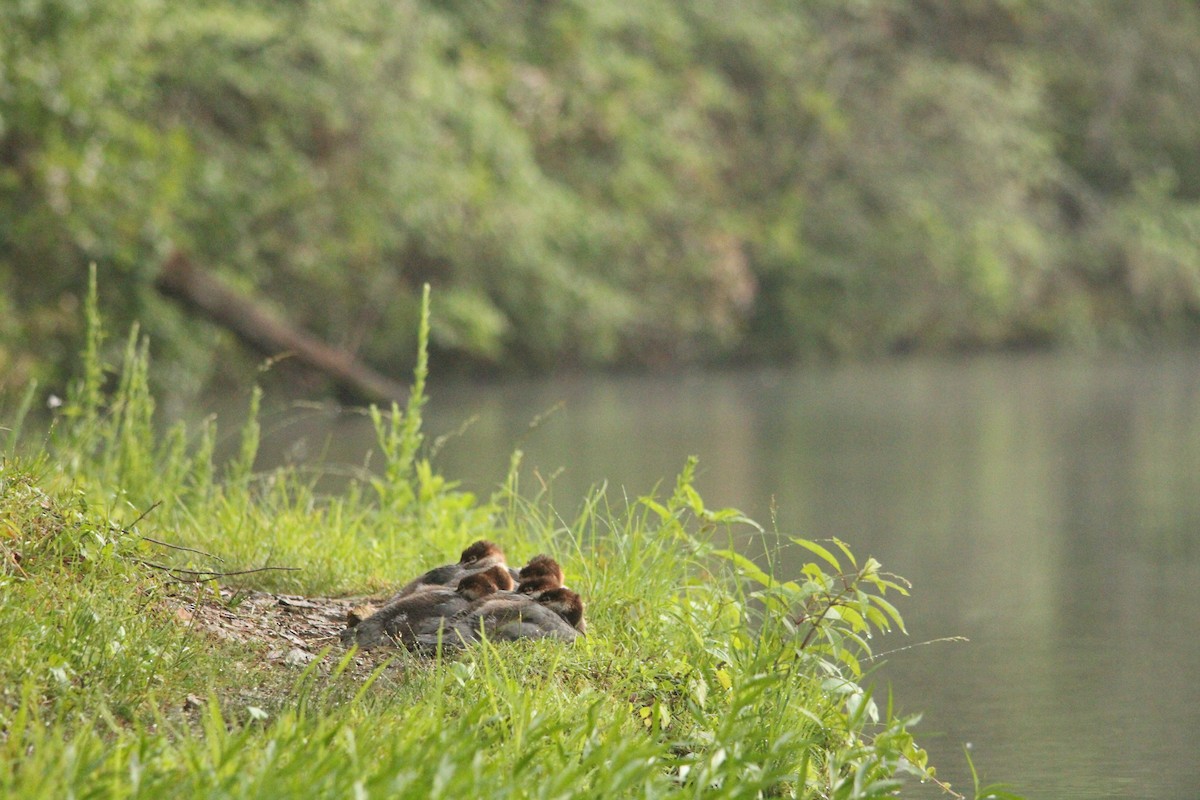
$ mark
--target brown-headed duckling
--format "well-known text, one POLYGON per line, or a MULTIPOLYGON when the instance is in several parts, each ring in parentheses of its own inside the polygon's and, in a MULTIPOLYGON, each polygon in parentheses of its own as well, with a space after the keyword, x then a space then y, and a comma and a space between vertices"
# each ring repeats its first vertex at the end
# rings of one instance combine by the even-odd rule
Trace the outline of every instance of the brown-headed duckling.
POLYGON ((540 554, 533 557, 519 572, 519 580, 523 581, 543 577, 547 577, 551 579, 559 586, 563 585, 564 573, 558 562, 550 556, 545 554, 540 554))
POLYGON ((556 613, 573 628, 581 634, 586 634, 586 623, 584 619, 584 605, 580 596, 565 586, 542 592, 537 599, 538 603, 556 613))
POLYGON ((405 585, 391 598, 393 602, 422 589, 434 586, 454 588, 462 578, 477 572, 481 572, 497 565, 504 566, 505 570, 511 574, 505 563, 505 554, 497 544, 486 540, 479 540, 467 547, 461 554, 459 562, 438 567, 429 571, 405 585))
POLYGON ((549 590, 563 587, 563 581, 564 575, 561 566, 551 557, 543 554, 534 557, 519 571, 519 579, 516 591, 536 599, 544 592, 549 590))
POLYGON ((346 645, 356 644, 366 650, 388 640, 412 647, 419 632, 441 627, 444 621, 466 613, 477 601, 497 592, 509 592, 514 584, 506 566, 498 564, 481 571, 473 572, 460 579, 454 587, 438 585, 425 586, 393 600, 358 625, 342 631, 341 638, 346 645))

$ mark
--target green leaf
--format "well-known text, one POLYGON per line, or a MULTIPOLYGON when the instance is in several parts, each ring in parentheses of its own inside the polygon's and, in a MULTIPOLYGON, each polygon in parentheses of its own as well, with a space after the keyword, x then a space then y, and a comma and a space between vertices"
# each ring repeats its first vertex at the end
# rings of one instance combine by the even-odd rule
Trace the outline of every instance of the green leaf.
POLYGON ((861 677, 862 673, 861 667, 858 659, 852 652, 845 648, 840 648, 837 654, 840 661, 847 666, 856 678, 861 677))
POLYGON ((880 596, 873 595, 869 597, 872 603, 880 608, 894 621, 896 625, 902 632, 907 633, 903 620, 899 612, 891 603, 880 596))
POLYGON ((834 536, 831 540, 842 552, 853 566, 857 567, 856 559, 846 543, 834 536))
POLYGON ((713 554, 732 562, 748 577, 764 586, 771 587, 776 582, 751 560, 742 554, 727 549, 713 550, 713 554))
POLYGON ((702 517, 705 512, 705 508, 702 498, 692 485, 686 484, 679 488, 680 493, 685 501, 688 508, 698 517, 702 517))
POLYGON ((865 631, 867 627, 862 615, 858 610, 849 606, 841 606, 840 610, 842 619, 848 623, 854 631, 865 631))
POLYGON ((878 630, 887 631, 891 629, 891 624, 888 618, 878 609, 871 605, 864 609, 867 618, 878 630))
POLYGON ((728 524, 736 523, 749 525, 761 533, 764 529, 761 525, 738 510, 731 508, 727 508, 714 511, 705 510, 701 517, 707 521, 715 523, 728 524))
POLYGON ((896 582, 876 577, 870 581, 877 586, 883 591, 887 589, 894 589, 902 595, 908 597, 910 593, 908 587, 896 582))
POLYGON ((790 538, 790 541, 812 552, 830 564, 839 574, 842 570, 841 565, 829 550, 813 541, 795 538, 790 538))
POLYGON ((666 521, 673 515, 666 507, 649 497, 644 497, 639 500, 643 505, 658 515, 661 520, 666 521))
POLYGON ((845 632, 845 638, 851 640, 857 645, 861 652, 867 656, 872 656, 872 651, 870 645, 864 638, 853 632, 845 632))

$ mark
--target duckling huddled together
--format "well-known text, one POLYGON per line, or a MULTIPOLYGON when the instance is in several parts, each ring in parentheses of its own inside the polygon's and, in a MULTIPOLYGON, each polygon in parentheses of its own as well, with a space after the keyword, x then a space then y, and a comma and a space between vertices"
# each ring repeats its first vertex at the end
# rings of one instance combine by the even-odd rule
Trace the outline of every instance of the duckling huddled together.
POLYGON ((458 563, 436 567, 408 583, 374 614, 342 631, 341 640, 348 645, 355 644, 364 649, 395 642, 412 650, 431 651, 437 648, 462 648, 484 637, 491 641, 552 638, 571 642, 585 632, 582 601, 578 594, 563 585, 563 569, 548 555, 537 555, 518 571, 506 565, 503 550, 493 542, 480 540, 465 548, 458 563))

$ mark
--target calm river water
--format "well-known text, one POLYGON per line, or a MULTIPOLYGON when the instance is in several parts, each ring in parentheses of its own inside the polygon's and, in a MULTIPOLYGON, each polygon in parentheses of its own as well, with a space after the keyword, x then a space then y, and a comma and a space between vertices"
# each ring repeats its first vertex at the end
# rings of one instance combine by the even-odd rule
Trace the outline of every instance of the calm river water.
MULTIPOLYGON (((553 479, 554 504, 572 512, 589 486, 606 479, 611 491, 645 494, 660 480, 668 487, 689 454, 700 457, 699 488, 710 507, 734 506, 765 523, 774 503, 781 532, 811 538, 839 537, 914 583, 913 597, 900 604, 911 634, 886 638, 879 650, 958 635, 970 643, 929 644, 894 653, 877 677, 883 691, 890 683, 900 710, 926 712, 917 732, 943 777, 970 794, 963 748, 968 746, 984 780, 1003 780, 1034 799, 1107 798, 1200 799, 1200 352, 1148 356, 1001 356, 959 360, 913 360, 819 369, 626 378, 587 378, 481 386, 435 386, 426 415, 430 437, 476 422, 441 448, 437 462, 442 473, 485 495, 502 479, 514 447, 525 451, 526 487, 534 470, 553 479), (530 421, 559 405, 532 430, 530 421)), ((276 427, 275 442, 355 463, 373 443, 364 421, 313 413, 276 427)))

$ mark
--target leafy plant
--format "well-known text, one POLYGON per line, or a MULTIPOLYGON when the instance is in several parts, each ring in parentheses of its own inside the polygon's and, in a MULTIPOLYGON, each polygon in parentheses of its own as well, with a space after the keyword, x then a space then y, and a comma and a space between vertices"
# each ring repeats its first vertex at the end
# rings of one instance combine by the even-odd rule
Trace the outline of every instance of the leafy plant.
POLYGON ((793 580, 778 580, 727 544, 736 531, 761 529, 734 509, 708 509, 693 484, 696 462, 688 459, 669 496, 614 506, 601 486, 567 519, 544 500, 519 495, 515 472, 494 498, 481 502, 438 475, 421 452, 420 409, 424 401, 424 353, 406 412, 374 416, 385 461, 380 476, 362 476, 343 495, 323 496, 294 466, 256 472, 259 394, 228 462, 213 464, 215 423, 156 439, 147 349, 134 331, 114 383, 96 348, 85 355, 85 382, 73 392, 40 458, 0 462, 0 795, 35 797, 381 795, 445 797, 790 797, 845 800, 893 796, 907 777, 935 777, 908 729, 917 721, 876 703, 865 680, 872 637, 904 623, 884 594, 907 590, 872 559, 859 562, 845 543, 794 542, 818 557, 793 580), (222 617, 240 614, 251 589, 331 592, 390 586, 478 538, 502 539, 515 563, 539 551, 557 556, 586 602, 590 634, 574 646, 534 641, 489 644, 431 661, 401 652, 366 675, 353 668, 355 654, 321 650, 300 673, 265 656, 266 642, 214 638, 188 616, 214 592, 217 577, 244 591, 212 600, 222 617), (181 605, 179 577, 197 581, 181 605))

